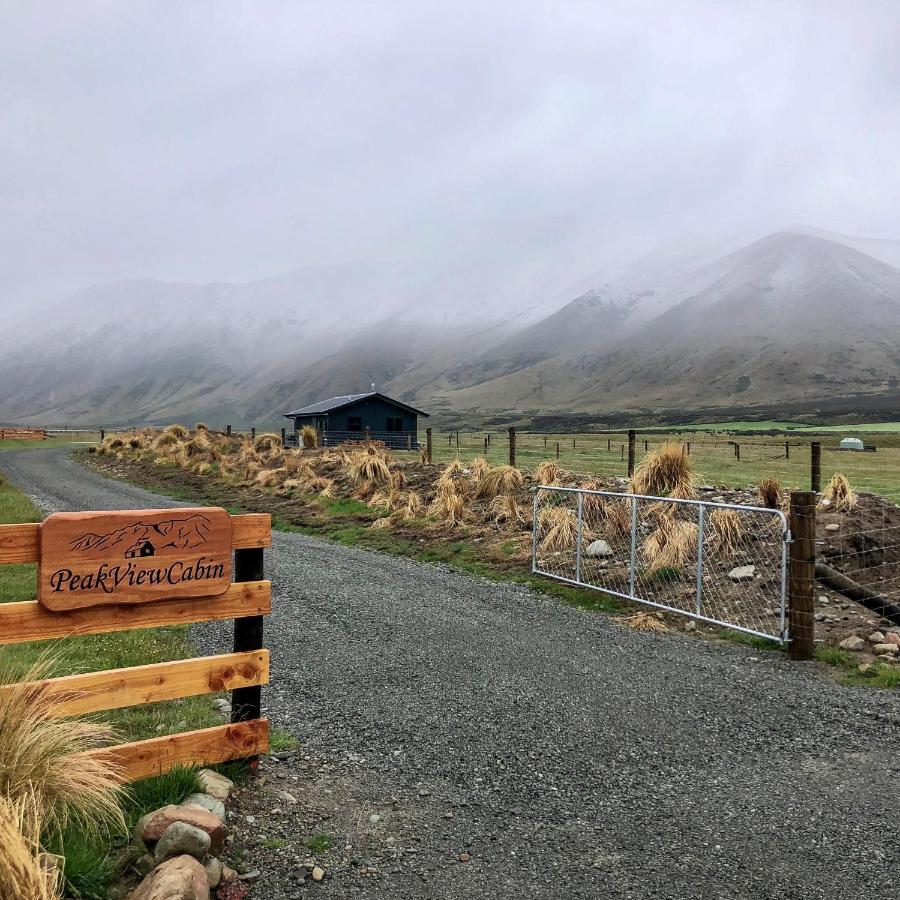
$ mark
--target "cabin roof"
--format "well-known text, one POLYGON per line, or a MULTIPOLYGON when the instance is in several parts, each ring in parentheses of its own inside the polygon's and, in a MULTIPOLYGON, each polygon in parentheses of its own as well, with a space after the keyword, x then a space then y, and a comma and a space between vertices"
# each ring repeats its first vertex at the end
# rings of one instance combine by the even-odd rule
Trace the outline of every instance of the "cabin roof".
POLYGON ((355 404, 363 400, 371 398, 378 398, 392 405, 414 414, 428 417, 428 414, 376 391, 356 394, 338 396, 314 403, 285 414, 285 417, 291 418, 325 414, 336 411, 355 404))

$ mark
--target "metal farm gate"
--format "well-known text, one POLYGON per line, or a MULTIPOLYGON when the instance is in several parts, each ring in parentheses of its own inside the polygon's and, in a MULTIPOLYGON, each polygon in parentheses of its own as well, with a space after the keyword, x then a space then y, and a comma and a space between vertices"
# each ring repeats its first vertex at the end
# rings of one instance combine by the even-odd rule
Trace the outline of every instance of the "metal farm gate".
POLYGON ((532 569, 534 573, 768 639, 787 641, 786 604, 789 528, 782 510, 742 505, 551 486, 536 487, 533 514, 532 569))

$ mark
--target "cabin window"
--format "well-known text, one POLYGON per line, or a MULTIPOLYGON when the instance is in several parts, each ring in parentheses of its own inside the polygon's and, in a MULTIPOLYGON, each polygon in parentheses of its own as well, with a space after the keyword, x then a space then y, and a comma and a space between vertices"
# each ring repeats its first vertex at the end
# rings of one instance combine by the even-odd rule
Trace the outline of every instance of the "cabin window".
POLYGON ((401 417, 387 417, 387 432, 401 432, 403 429, 403 421, 401 417))
POLYGON ((348 425, 348 431, 353 432, 362 432, 362 418, 355 416, 350 416, 347 421, 348 425))

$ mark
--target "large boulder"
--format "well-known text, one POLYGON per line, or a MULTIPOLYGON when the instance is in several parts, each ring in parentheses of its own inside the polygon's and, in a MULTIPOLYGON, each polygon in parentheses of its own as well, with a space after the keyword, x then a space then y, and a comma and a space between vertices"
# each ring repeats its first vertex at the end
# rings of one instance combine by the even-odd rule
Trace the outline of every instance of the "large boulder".
POLYGON ((222 849, 227 832, 224 823, 210 811, 194 806, 184 806, 168 805, 144 817, 139 836, 146 846, 153 846, 159 841, 165 831, 175 822, 182 822, 206 832, 210 839, 210 852, 215 855, 222 849))
POLYGON ((155 862, 160 863, 169 858, 186 854, 194 857, 202 862, 205 858, 211 846, 210 836, 198 827, 176 820, 163 833, 156 845, 154 852, 155 862))
POLYGON ((207 871, 201 863, 192 856, 185 855, 172 858, 164 862, 150 873, 130 895, 130 900, 209 900, 210 894, 207 871))

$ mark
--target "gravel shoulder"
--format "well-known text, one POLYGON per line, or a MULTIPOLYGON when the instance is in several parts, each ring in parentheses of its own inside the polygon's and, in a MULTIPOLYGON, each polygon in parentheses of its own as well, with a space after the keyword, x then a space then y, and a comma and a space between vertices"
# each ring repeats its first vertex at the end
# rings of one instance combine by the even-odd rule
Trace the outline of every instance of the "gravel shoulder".
MULTIPOLYGON (((898 895, 897 811, 900 800, 900 695, 833 684, 810 665, 791 664, 778 653, 622 629, 607 618, 564 607, 519 587, 485 582, 438 567, 336 545, 293 534, 277 534, 266 564, 275 588, 266 641, 272 652, 272 684, 264 693, 270 719, 299 738, 300 751, 279 762, 265 760, 262 779, 239 796, 237 829, 249 863, 263 871, 254 895, 261 898, 748 898, 892 898, 898 895), (321 862, 330 874, 322 883, 303 882, 307 858, 321 862)), ((173 501, 85 470, 61 450, 0 453, 0 470, 46 510, 177 505, 173 501)), ((203 651, 228 649, 228 625, 197 628, 194 638, 203 651)))

